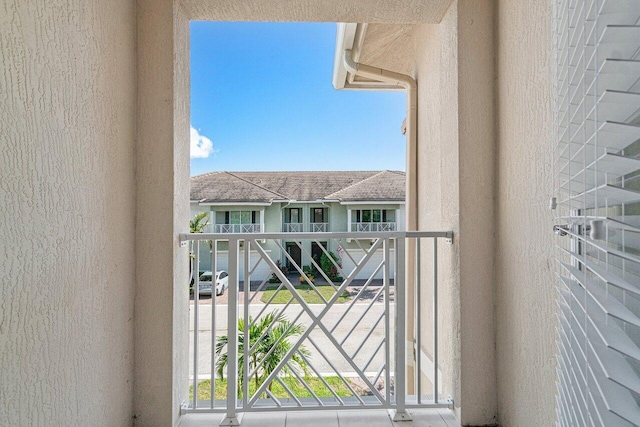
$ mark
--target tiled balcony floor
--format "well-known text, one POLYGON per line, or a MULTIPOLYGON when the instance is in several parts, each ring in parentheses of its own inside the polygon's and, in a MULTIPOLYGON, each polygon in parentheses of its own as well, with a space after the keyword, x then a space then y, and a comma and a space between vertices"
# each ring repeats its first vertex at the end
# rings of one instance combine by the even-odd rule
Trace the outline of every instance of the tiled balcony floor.
MULTIPOLYGON (((400 422, 392 422, 387 412, 383 410, 328 411, 263 413, 249 413, 244 415, 240 427, 460 427, 459 423, 448 409, 409 409, 414 421, 400 422)), ((217 426, 222 418, 222 414, 187 414, 181 419, 180 427, 212 427, 217 426)))

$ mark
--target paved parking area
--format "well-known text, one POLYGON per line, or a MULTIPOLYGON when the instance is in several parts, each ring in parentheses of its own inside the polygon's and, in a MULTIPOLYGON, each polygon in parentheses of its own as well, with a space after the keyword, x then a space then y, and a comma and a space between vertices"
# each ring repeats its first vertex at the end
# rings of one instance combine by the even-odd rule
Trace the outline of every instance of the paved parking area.
MULTIPOLYGON (((339 342, 344 341, 340 347, 350 355, 358 350, 354 360, 357 366, 363 367, 375 351, 376 353, 366 371, 375 374, 384 363, 384 346, 377 348, 385 334, 385 328, 394 331, 394 306, 390 305, 389 316, 383 316, 385 303, 361 304, 356 304, 344 315, 350 304, 335 304, 322 319, 322 324, 331 331, 331 335, 339 342), (385 324, 387 317, 390 324, 385 324)), ((198 376, 203 379, 211 376, 212 329, 213 313, 215 309, 215 322, 216 336, 227 335, 228 306, 217 301, 215 305, 210 304, 200 305, 198 311, 198 376)), ((309 335, 317 347, 307 341, 303 344, 311 353, 311 362, 320 374, 334 374, 334 369, 354 377, 354 369, 337 347, 317 325, 309 335)), ((284 312, 288 319, 309 328, 313 323, 312 317, 304 311, 299 304, 291 304, 284 312)), ((261 303, 248 306, 249 316, 256 317, 262 312, 268 313, 274 310, 282 310, 284 305, 275 304, 269 307, 261 303)), ((193 371, 193 346, 195 311, 192 304, 190 320, 190 376, 193 371)), ((312 312, 317 315, 325 308, 324 304, 309 304, 312 312)), ((244 317, 244 308, 241 307, 238 317, 244 317)), ((390 351, 391 365, 393 367, 393 351, 390 351)), ((394 348, 392 341, 389 348, 394 348)))

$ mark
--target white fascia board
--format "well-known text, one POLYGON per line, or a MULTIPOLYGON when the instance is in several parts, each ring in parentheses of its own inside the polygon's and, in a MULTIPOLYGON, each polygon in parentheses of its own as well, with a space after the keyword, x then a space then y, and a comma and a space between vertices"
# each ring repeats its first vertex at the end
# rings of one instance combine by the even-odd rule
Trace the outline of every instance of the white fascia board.
POLYGON ((343 53, 345 49, 352 49, 354 43, 357 26, 357 23, 338 23, 337 28, 336 43, 334 55, 333 74, 332 79, 333 85, 336 90, 344 89, 348 78, 348 73, 343 64, 343 53))
POLYGON ((319 199, 315 200, 279 200, 274 202, 292 204, 318 204, 334 202, 339 202, 339 200, 337 199, 319 199))
POLYGON ((341 200, 340 204, 343 205, 404 205, 406 201, 346 201, 342 202, 341 200))
POLYGON ((383 82, 371 81, 355 81, 353 76, 346 69, 343 61, 344 51, 347 49, 352 50, 355 56, 354 60, 358 60, 361 49, 364 42, 367 24, 353 23, 338 23, 334 58, 332 81, 333 85, 336 90, 365 90, 369 91, 373 90, 386 91, 403 91, 403 88, 383 82))
POLYGON ((202 202, 204 203, 199 203, 200 205, 207 206, 271 206, 272 204, 273 203, 268 203, 246 202, 202 202))

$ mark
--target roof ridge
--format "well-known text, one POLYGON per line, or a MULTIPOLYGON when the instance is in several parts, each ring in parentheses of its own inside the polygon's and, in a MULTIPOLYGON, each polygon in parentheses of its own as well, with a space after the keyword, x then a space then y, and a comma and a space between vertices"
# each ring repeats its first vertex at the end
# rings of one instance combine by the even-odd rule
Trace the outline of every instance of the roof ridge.
POLYGON ((325 197, 325 198, 329 198, 334 195, 336 194, 347 190, 367 181, 384 173, 386 171, 380 171, 366 178, 356 182, 352 184, 337 191, 326 196, 325 197))
POLYGON ((228 173, 241 174, 276 174, 299 173, 334 173, 338 174, 351 173, 378 173, 382 170, 281 170, 276 171, 232 171, 228 173))
POLYGON ((227 171, 209 171, 211 172, 206 172, 201 174, 195 175, 190 177, 190 179, 202 177, 217 174, 224 173, 227 171))
POLYGON ((227 171, 225 171, 225 173, 243 181, 249 184, 259 188, 263 190, 276 195, 282 197, 286 199, 289 197, 269 189, 265 187, 250 181, 250 180, 244 178, 239 176, 234 173, 227 171))

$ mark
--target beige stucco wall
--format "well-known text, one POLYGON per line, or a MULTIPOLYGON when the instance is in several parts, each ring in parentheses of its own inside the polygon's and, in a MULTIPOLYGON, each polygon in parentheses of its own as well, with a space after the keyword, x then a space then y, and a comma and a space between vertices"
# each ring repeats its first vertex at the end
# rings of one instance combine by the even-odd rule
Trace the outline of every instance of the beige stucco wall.
POLYGON ((137 426, 160 426, 176 424, 180 415, 180 407, 188 392, 188 333, 189 291, 187 286, 189 275, 188 247, 179 245, 179 233, 188 232, 189 208, 189 41, 188 20, 174 5, 173 0, 138 0, 137 5, 137 18, 138 88, 137 131, 136 270, 135 332, 134 410, 137 426))
POLYGON ((135 4, 129 0, 68 2, 64 1, 7 0, 0 8, 0 426, 126 426, 132 424, 134 286, 135 148, 135 4))
POLYGON ((555 321, 553 297, 554 293, 552 213, 548 208, 552 189, 553 129, 551 86, 551 2, 546 0, 501 0, 498 9, 498 132, 496 214, 497 237, 496 252, 496 288, 497 348, 499 420, 502 426, 546 426, 554 424, 555 367, 554 356, 555 321))
POLYGON ((181 7, 168 0, 152 0, 72 3, 8 0, 0 14, 0 228, 0 349, 0 425, 83 425, 88 418, 106 425, 130 425, 133 414, 137 425, 169 425, 176 422, 186 391, 188 290, 182 279, 188 277, 187 249, 179 246, 176 235, 188 228, 188 19, 303 20, 415 23, 416 75, 420 82, 420 131, 421 228, 453 229, 457 234, 453 245, 441 247, 440 272, 450 272, 441 283, 441 303, 450 306, 440 325, 451 337, 444 345, 440 361, 464 423, 481 424, 494 420, 496 401, 501 425, 551 425, 553 420, 553 325, 550 214, 546 209, 549 192, 551 152, 550 43, 550 8, 549 1, 501 0, 497 9, 498 129, 492 140, 492 96, 486 40, 493 26, 491 1, 461 0, 446 12, 449 0, 424 2, 405 9, 381 0, 334 1, 321 3, 242 0, 217 2, 189 0, 181 7), (436 198, 443 203, 429 205, 429 198, 436 198), (497 354, 492 351, 496 330, 497 354), (497 156, 492 157, 497 134, 497 156))
MULTIPOLYGON (((415 30, 416 77, 419 87, 418 134, 419 227, 428 230, 448 229, 455 232, 454 245, 441 244, 439 250, 440 353, 438 362, 443 375, 444 397, 451 395, 454 399, 458 417, 464 425, 481 425, 495 423, 497 410, 495 383, 495 345, 493 303, 493 201, 495 138, 494 127, 493 16, 494 10, 492 1, 460 0, 453 3, 440 24, 417 26, 415 30)), ((427 247, 422 260, 423 316, 426 326, 431 327, 432 252, 427 247)), ((424 328, 425 352, 432 354, 430 329, 424 328)))

